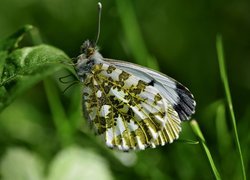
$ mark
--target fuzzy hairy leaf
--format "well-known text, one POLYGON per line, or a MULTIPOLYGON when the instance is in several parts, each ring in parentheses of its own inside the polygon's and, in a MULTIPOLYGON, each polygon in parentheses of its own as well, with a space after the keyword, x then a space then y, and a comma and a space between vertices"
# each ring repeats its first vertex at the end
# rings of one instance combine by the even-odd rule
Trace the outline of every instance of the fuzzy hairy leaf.
POLYGON ((4 53, 0 58, 5 59, 4 63, 0 65, 3 65, 2 75, 0 75, 0 111, 13 101, 16 97, 39 81, 43 79, 47 76, 52 74, 62 68, 71 68, 64 63, 71 62, 71 60, 65 53, 58 49, 54 47, 46 45, 38 45, 40 46, 27 47, 20 49, 14 50, 4 58, 3 56, 6 56, 4 53))

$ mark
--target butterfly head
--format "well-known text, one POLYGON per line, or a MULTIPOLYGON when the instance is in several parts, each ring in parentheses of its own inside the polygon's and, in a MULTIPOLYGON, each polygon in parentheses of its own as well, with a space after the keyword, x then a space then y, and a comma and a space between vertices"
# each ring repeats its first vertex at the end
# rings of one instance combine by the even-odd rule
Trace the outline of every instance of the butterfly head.
POLYGON ((88 40, 87 40, 82 44, 81 48, 81 52, 86 56, 84 57, 89 58, 93 55, 94 55, 94 54, 97 49, 96 45, 94 45, 96 44, 88 40))
POLYGON ((102 56, 98 51, 98 49, 96 45, 92 42, 88 40, 86 40, 81 47, 81 51, 82 53, 76 58, 77 62, 75 64, 75 68, 78 75, 81 81, 85 78, 86 74, 90 72, 93 65, 97 63, 102 61, 102 56))

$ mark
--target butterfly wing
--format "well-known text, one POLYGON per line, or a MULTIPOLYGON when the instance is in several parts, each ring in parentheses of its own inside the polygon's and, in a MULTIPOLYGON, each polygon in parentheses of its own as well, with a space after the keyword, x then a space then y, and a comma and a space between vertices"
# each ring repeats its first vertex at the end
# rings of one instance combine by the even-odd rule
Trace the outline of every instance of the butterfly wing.
POLYGON ((83 95, 85 110, 90 123, 94 128, 97 134, 103 136, 108 147, 115 148, 125 151, 140 149, 138 150, 144 149, 147 147, 154 147, 158 145, 162 145, 169 143, 178 138, 179 133, 181 130, 180 124, 181 122, 177 113, 169 101, 162 96, 161 90, 147 83, 144 78, 128 71, 124 70, 117 64, 114 65, 110 62, 103 61, 94 65, 84 81, 85 85, 83 95))
POLYGON ((121 69, 134 75, 142 78, 145 82, 149 83, 161 92, 161 95, 165 98, 170 102, 174 109, 178 114, 181 120, 188 120, 193 113, 194 115, 196 103, 193 96, 189 90, 184 86, 180 83, 164 74, 148 68, 135 64, 118 60, 109 59, 105 58, 104 60, 109 63, 121 69))

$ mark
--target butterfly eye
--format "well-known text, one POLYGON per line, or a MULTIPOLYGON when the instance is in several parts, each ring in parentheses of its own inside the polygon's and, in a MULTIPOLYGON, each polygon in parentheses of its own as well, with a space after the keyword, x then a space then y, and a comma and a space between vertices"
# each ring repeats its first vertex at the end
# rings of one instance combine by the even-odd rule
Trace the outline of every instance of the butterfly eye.
POLYGON ((95 50, 95 45, 91 42, 88 40, 87 40, 82 44, 81 49, 81 53, 85 54, 87 58, 94 54, 95 50))
POLYGON ((86 56, 87 58, 94 54, 95 49, 91 47, 90 47, 86 49, 86 56))

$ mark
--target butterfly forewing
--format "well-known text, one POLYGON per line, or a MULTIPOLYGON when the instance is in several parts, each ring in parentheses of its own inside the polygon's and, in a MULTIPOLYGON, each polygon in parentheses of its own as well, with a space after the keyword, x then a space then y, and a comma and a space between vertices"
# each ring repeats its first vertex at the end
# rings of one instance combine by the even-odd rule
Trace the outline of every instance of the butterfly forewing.
POLYGON ((160 91, 163 97, 173 106, 175 110, 178 114, 181 120, 186 120, 190 119, 191 115, 194 114, 195 110, 196 103, 193 96, 189 90, 184 86, 180 83, 170 77, 166 75, 151 69, 135 64, 118 60, 109 59, 105 58, 105 61, 113 65, 134 75, 135 76, 141 77, 145 82, 154 82, 153 86, 160 91))
POLYGON ((92 66, 91 70, 86 77, 84 81, 85 86, 83 96, 86 113, 91 124, 97 134, 103 136, 106 143, 110 148, 117 148, 126 151, 132 149, 144 149, 147 147, 153 147, 170 143, 177 138, 180 131, 180 118, 171 103, 164 97, 160 91, 142 78, 109 63, 102 61, 101 63, 97 63, 92 66))

